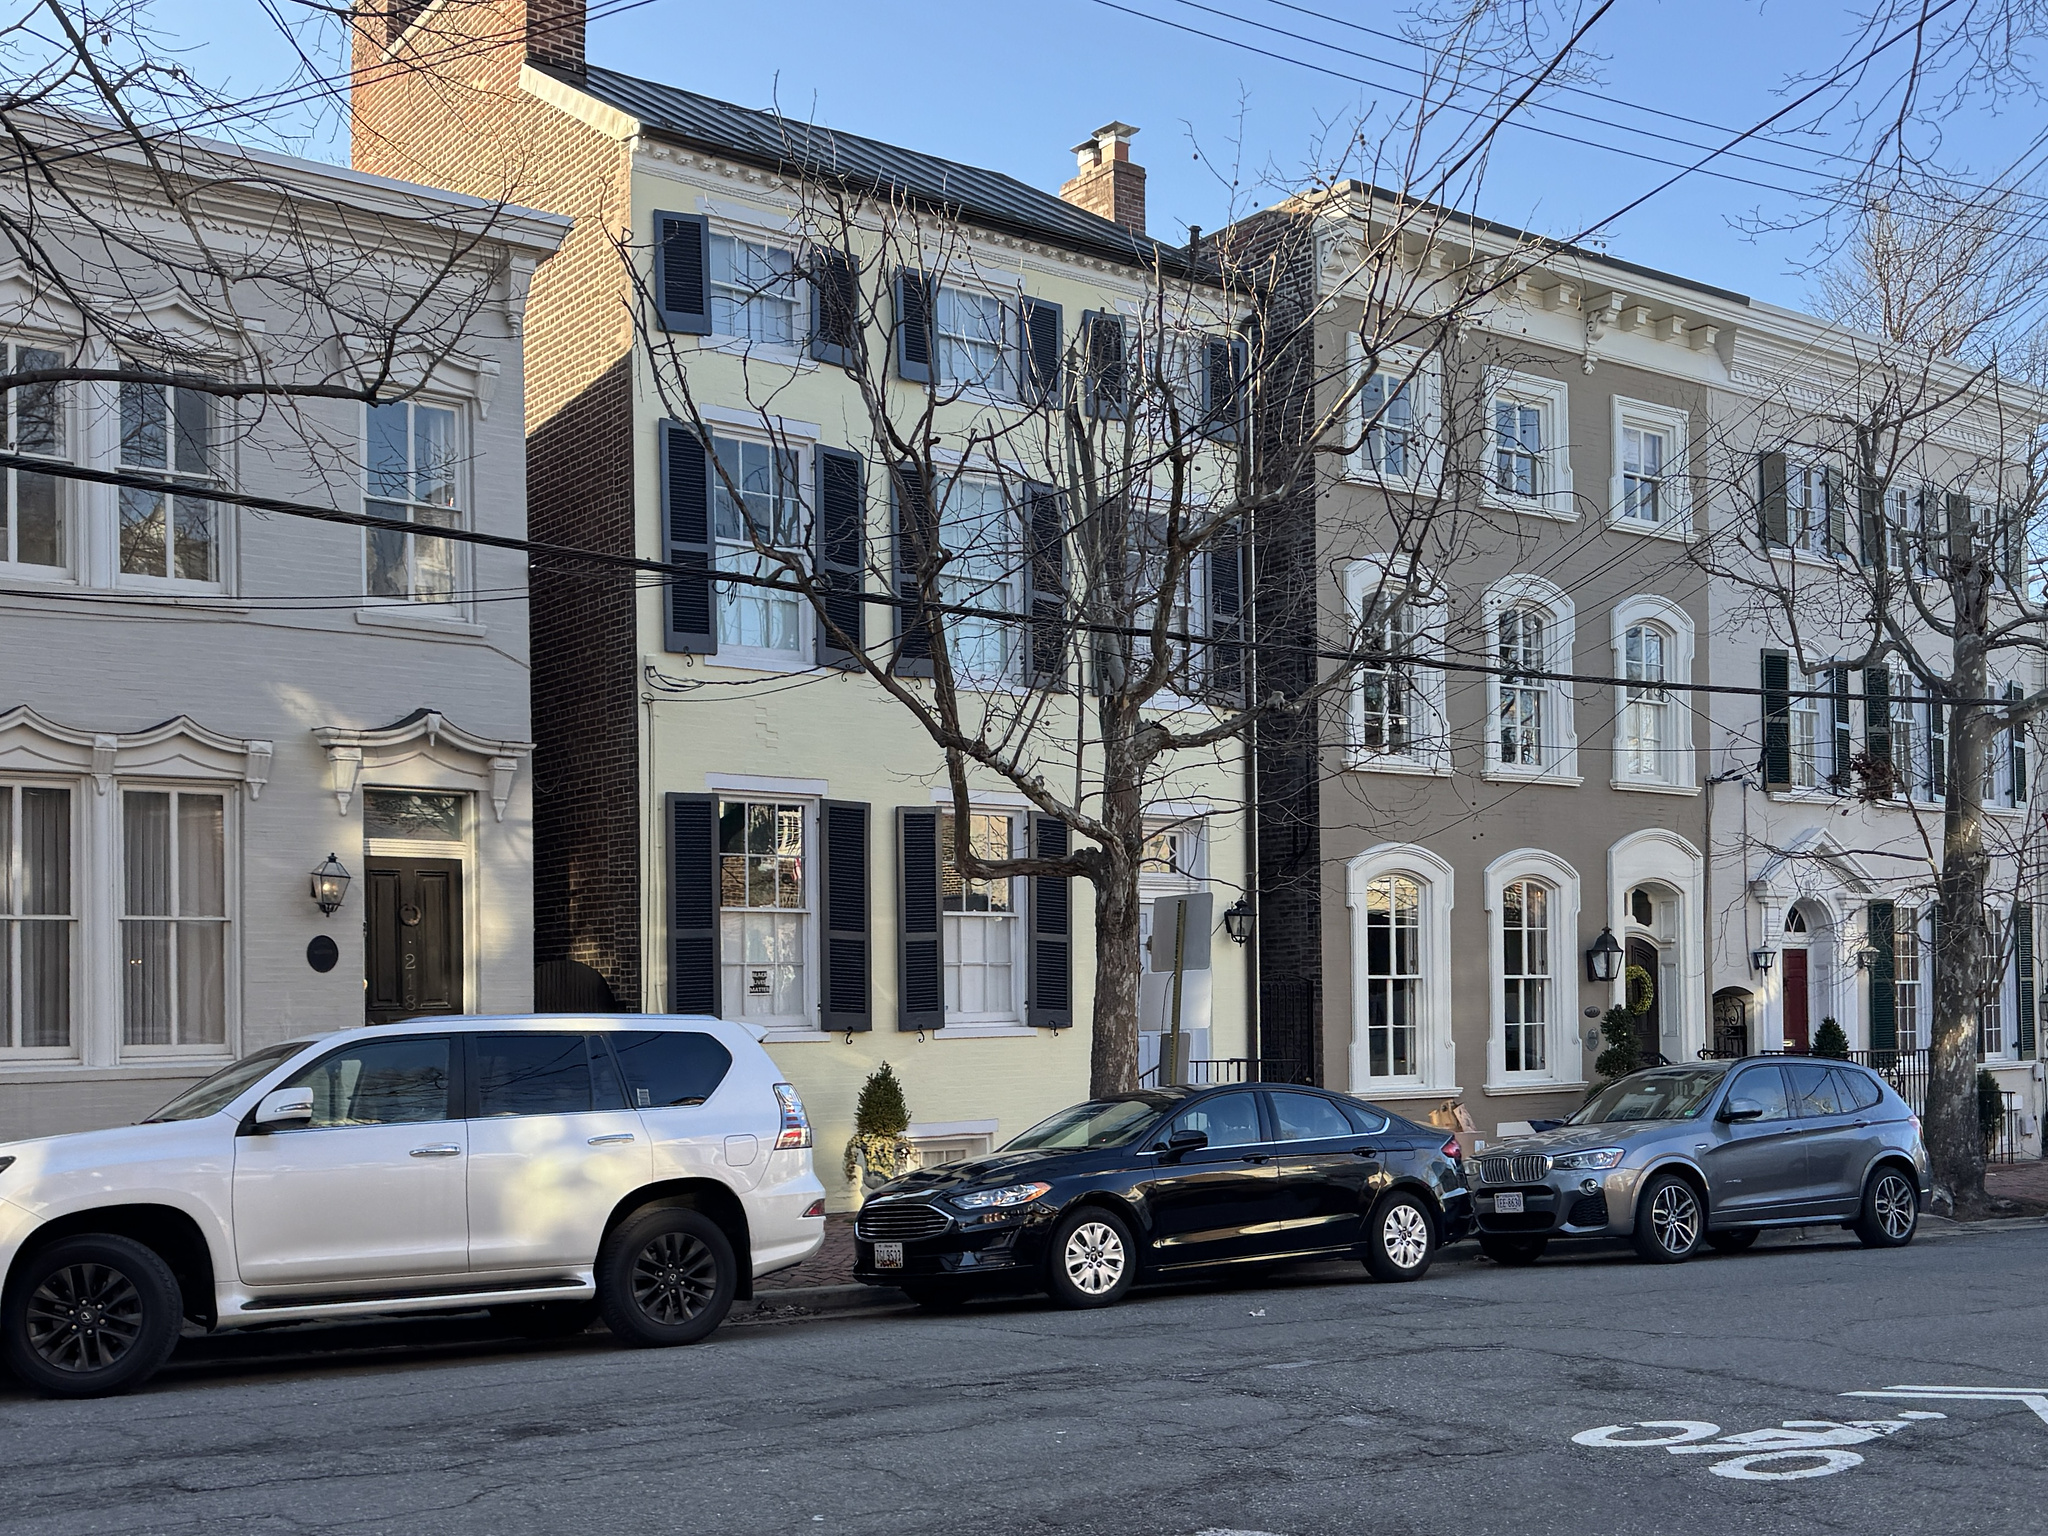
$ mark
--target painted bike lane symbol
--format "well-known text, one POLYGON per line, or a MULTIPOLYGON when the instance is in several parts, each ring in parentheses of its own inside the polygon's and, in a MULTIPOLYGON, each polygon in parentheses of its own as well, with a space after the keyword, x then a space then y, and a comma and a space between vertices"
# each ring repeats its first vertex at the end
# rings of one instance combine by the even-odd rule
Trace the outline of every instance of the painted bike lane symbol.
POLYGON ((1888 1437, 1919 1421, 1945 1418, 1941 1413, 1906 1410, 1893 1419, 1845 1421, 1784 1421, 1777 1427, 1723 1435, 1718 1425, 1704 1421, 1670 1420, 1608 1425, 1582 1431, 1572 1437, 1574 1444, 1598 1448, 1660 1448, 1673 1455, 1716 1456, 1707 1469, 1716 1476, 1745 1481, 1788 1481, 1830 1476, 1862 1464, 1863 1455, 1846 1447, 1866 1444, 1888 1437))

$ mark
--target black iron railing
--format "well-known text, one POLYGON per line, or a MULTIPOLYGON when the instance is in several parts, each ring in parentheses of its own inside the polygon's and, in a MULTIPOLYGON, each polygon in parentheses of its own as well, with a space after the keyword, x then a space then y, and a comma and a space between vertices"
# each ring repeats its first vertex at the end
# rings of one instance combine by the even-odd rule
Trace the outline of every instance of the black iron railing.
MULTIPOLYGON (((1846 1059, 1869 1068, 1884 1077, 1905 1102, 1917 1112, 1924 1107, 1929 1057, 1928 1050, 1851 1050, 1846 1055, 1846 1059)), ((1776 1049, 1759 1051, 1710 1049, 1699 1052, 1702 1059, 1743 1059, 1749 1057, 1803 1057, 1817 1059, 1811 1051, 1776 1049)))
MULTIPOLYGON (((1188 1086, 1199 1086, 1251 1082, 1296 1083, 1305 1081, 1297 1064, 1284 1058, 1239 1058, 1191 1059, 1188 1064, 1188 1086)), ((1160 1068, 1156 1066, 1141 1075, 1139 1087, 1155 1087, 1160 1085, 1160 1068)))

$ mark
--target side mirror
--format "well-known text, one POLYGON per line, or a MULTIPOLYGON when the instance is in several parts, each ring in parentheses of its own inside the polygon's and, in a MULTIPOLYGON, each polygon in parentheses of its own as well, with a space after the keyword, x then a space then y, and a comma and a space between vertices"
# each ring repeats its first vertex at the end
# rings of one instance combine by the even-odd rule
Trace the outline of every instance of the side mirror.
POLYGON ((1739 1098, 1729 1100, 1720 1111, 1718 1117, 1722 1122, 1742 1122, 1760 1120, 1765 1116, 1765 1107, 1753 1099, 1739 1098))
POLYGON ((1190 1129, 1181 1129, 1173 1132, 1164 1146, 1165 1161, 1177 1161, 1191 1151, 1207 1147, 1209 1139, 1205 1131, 1190 1129))
POLYGON ((274 1129, 306 1126, 311 1121, 313 1112, 313 1093, 310 1087, 289 1087, 272 1090, 259 1102, 254 1115, 254 1123, 260 1129, 274 1129))

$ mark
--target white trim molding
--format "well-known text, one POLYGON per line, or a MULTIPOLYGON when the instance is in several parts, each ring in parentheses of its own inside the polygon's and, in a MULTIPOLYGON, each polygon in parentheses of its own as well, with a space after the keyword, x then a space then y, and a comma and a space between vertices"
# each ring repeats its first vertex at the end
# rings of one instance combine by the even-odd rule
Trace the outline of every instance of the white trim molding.
MULTIPOLYGON (((1363 389, 1353 405, 1347 432, 1357 432, 1360 441, 1340 462, 1346 480, 1405 493, 1432 493, 1443 485, 1442 398, 1441 365, 1437 354, 1402 345, 1382 348, 1375 373, 1401 377, 1410 400, 1409 455, 1411 467, 1405 475, 1391 475, 1372 462, 1367 452, 1366 404, 1363 389)), ((1346 339, 1350 376, 1361 375, 1365 363, 1362 343, 1354 331, 1346 339)))
MULTIPOLYGON (((1446 708, 1446 674, 1440 666, 1410 668, 1409 685, 1413 703, 1408 750, 1395 753, 1364 746, 1364 696, 1366 682, 1363 670, 1347 691, 1347 765, 1353 770, 1446 776, 1452 771, 1446 708)), ((1404 600, 1415 614, 1413 654, 1441 659, 1445 651, 1448 623, 1446 601, 1431 572, 1412 563, 1412 558, 1382 554, 1353 560, 1345 571, 1345 592, 1352 629, 1364 642, 1364 617, 1368 599, 1391 586, 1409 591, 1404 600), (1396 561, 1407 558, 1412 575, 1397 582, 1393 574, 1396 561)))
POLYGON ((1612 398, 1612 463, 1609 476, 1608 523, 1612 527, 1653 537, 1687 539, 1691 534, 1690 506, 1689 413, 1681 408, 1630 399, 1617 395, 1612 398), (1662 465, 1658 497, 1660 515, 1656 523, 1624 515, 1625 431, 1630 428, 1659 432, 1666 440, 1666 455, 1662 465))
POLYGON ((1577 871, 1559 855, 1529 846, 1505 853, 1487 865, 1481 877, 1488 938, 1489 979, 1486 1092, 1574 1085, 1583 1081, 1583 1063, 1579 1045, 1579 920, 1582 887, 1577 871), (1547 929, 1550 992, 1543 1040, 1545 1067, 1542 1071, 1508 1073, 1505 1064, 1505 981, 1503 931, 1500 919, 1503 892, 1511 882, 1533 878, 1547 887, 1550 896, 1547 929))
POLYGON ((228 737, 211 731, 183 714, 137 733, 91 732, 56 724, 25 705, 0 715, 0 772, 92 776, 97 794, 108 795, 117 776, 240 782, 251 800, 258 799, 269 778, 275 749, 271 741, 228 737))
MULTIPOLYGON (((1704 895, 1704 862, 1697 848, 1677 833, 1656 827, 1630 833, 1611 845, 1607 854, 1608 909, 1605 924, 1617 935, 1626 934, 1628 892, 1648 881, 1675 890, 1680 903, 1671 928, 1678 953, 1679 994, 1672 1009, 1660 1009, 1661 1020, 1674 1047, 1664 1053, 1675 1061, 1691 1060, 1706 1043, 1706 965, 1704 895)), ((1608 1006, 1625 1003, 1626 973, 1625 966, 1609 986, 1608 1006)))
MULTIPOLYGON (((1536 766, 1503 763, 1500 724, 1503 679, 1497 675, 1487 676, 1487 722, 1484 734, 1484 775, 1490 778, 1579 784, 1574 697, 1569 686, 1550 682, 1542 685, 1547 700, 1542 727, 1542 762, 1536 766)), ((1549 672, 1571 672, 1575 645, 1575 607, 1570 596, 1552 582, 1531 574, 1515 573, 1501 577, 1487 589, 1481 600, 1487 658, 1502 665, 1500 623, 1502 612, 1515 607, 1540 609, 1544 624, 1544 643, 1537 669, 1549 672)))
MULTIPOLYGON (((1655 778, 1630 773, 1624 726, 1628 704, 1626 683, 1615 683, 1612 785, 1618 789, 1643 789, 1687 793, 1697 790, 1697 765, 1694 747, 1692 694, 1678 690, 1667 694, 1666 712, 1670 741, 1660 750, 1664 772, 1655 778)), ((1691 683, 1695 651, 1695 632, 1692 617, 1678 604, 1654 594, 1636 594, 1618 601, 1611 614, 1611 677, 1625 678, 1625 641, 1629 628, 1651 622, 1664 632, 1669 644, 1664 671, 1666 683, 1691 683)))
POLYGON ((1452 1023, 1450 915, 1454 905, 1455 874, 1451 865, 1438 855, 1416 844, 1384 843, 1359 853, 1346 864, 1346 897, 1351 916, 1351 1054, 1349 1077, 1352 1092, 1378 1096, 1458 1093, 1452 1023), (1372 880, 1387 874, 1405 875, 1420 886, 1417 1051, 1418 1073, 1374 1078, 1369 1072, 1368 999, 1364 968, 1368 942, 1366 892, 1372 880))
POLYGON ((1574 498, 1568 406, 1568 385, 1563 381, 1496 368, 1487 372, 1483 426, 1484 458, 1482 462, 1484 497, 1489 505, 1520 514, 1550 518, 1561 521, 1577 521, 1578 514, 1574 498), (1500 490, 1497 477, 1495 407, 1503 399, 1542 412, 1537 494, 1525 497, 1500 490))
POLYGON ((459 728, 438 712, 422 709, 390 726, 369 731, 340 727, 315 727, 312 732, 326 752, 330 765, 332 789, 343 817, 364 774, 386 777, 400 766, 426 760, 447 773, 487 788, 498 820, 503 821, 520 761, 532 756, 532 742, 481 738, 459 728))

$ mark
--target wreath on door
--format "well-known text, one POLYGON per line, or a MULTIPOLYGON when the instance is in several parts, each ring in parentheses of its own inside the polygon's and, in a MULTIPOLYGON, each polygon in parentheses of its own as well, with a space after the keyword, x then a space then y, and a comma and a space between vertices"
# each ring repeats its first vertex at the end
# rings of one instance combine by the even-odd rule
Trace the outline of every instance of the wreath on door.
POLYGON ((1631 1014, 1641 1015, 1647 1013, 1655 1001, 1656 993, 1655 981, 1649 970, 1641 966, 1629 965, 1625 972, 1625 983, 1626 1007, 1631 1014))

